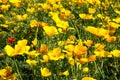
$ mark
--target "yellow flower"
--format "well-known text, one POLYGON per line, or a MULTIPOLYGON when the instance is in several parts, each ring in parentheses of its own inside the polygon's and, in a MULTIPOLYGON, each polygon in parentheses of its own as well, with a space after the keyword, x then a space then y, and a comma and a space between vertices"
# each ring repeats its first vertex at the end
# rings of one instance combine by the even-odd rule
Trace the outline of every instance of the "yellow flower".
POLYGON ((38 26, 38 22, 35 20, 31 20, 30 23, 30 27, 37 27, 38 26))
POLYGON ((49 60, 49 56, 47 55, 43 55, 43 60, 39 60, 42 62, 48 62, 49 60))
POLYGON ((5 67, 5 68, 0 70, 0 80, 16 80, 17 78, 17 74, 15 73, 12 74, 12 67, 9 66, 5 67))
POLYGON ((83 70, 84 73, 88 73, 89 72, 89 68, 88 67, 84 67, 83 70))
POLYGON ((120 57, 120 50, 114 49, 116 50, 111 51, 110 54, 111 54, 115 57, 120 57))
POLYGON ((86 46, 76 45, 74 49, 74 53, 76 56, 80 56, 80 55, 88 53, 87 52, 87 47, 86 46))
POLYGON ((120 17, 118 17, 112 20, 116 22, 116 23, 120 23, 120 17))
POLYGON ((82 13, 84 14, 79 14, 79 17, 82 19, 94 19, 93 15, 89 14, 86 14, 82 13))
POLYGON ((16 15, 16 17, 18 20, 22 20, 22 18, 23 20, 22 15, 16 15))
POLYGON ((50 60, 55 60, 64 59, 64 53, 61 53, 61 49, 59 48, 54 48, 53 50, 48 52, 48 57, 49 55, 50 60))
POLYGON ((47 77, 51 75, 51 73, 48 68, 41 68, 40 71, 41 71, 41 75, 45 77, 47 77))
POLYGON ((31 66, 36 66, 37 62, 38 61, 34 60, 27 59, 26 62, 31 66))
POLYGON ((3 14, 0 14, 0 18, 4 18, 3 19, 5 18, 3 14))
POLYGON ((72 52, 74 51, 74 47, 76 46, 70 44, 68 45, 66 45, 65 48, 67 51, 72 52))
POLYGON ((79 62, 82 64, 89 62, 88 61, 88 59, 86 58, 80 58, 79 62))
POLYGON ((94 52, 96 56, 101 57, 111 57, 111 54, 109 52, 105 51, 104 50, 100 51, 95 50, 94 52))
POLYGON ((64 30, 66 30, 69 26, 68 21, 64 21, 60 19, 58 13, 56 12, 50 12, 49 14, 51 15, 53 20, 56 22, 56 26, 63 29, 64 30))
POLYGON ((36 57, 40 54, 36 51, 35 50, 25 53, 30 57, 36 57))
POLYGON ((44 26, 43 28, 45 32, 48 36, 53 36, 57 34, 58 34, 58 32, 55 26, 44 26))
POLYGON ((73 66, 74 66, 75 62, 75 60, 71 57, 72 58, 68 58, 68 63, 73 66))
POLYGON ((92 40, 86 40, 88 41, 84 41, 84 44, 89 47, 90 46, 94 43, 93 42, 92 40))
POLYGON ((28 18, 28 14, 23 14, 25 15, 22 15, 23 20, 26 20, 28 18))
POLYGON ((35 39, 32 41, 32 43, 35 47, 37 44, 37 40, 38 42, 37 38, 33 38, 35 39))
POLYGON ((120 24, 114 22, 110 22, 108 23, 109 27, 111 27, 117 29, 120 27, 120 24))
POLYGON ((106 38, 106 41, 110 43, 111 42, 112 42, 116 41, 116 37, 114 36, 110 36, 106 38))
POLYGON ((94 8, 89 8, 88 11, 90 14, 94 14, 96 11, 96 9, 94 8))
POLYGON ((68 70, 67 70, 63 72, 61 72, 59 73, 60 77, 62 75, 68 76, 69 74, 68 70))
POLYGON ((96 50, 100 51, 104 50, 105 46, 106 45, 98 43, 96 44, 95 45, 96 50))
POLYGON ((8 65, 5 69, 1 69, 0 72, 0 76, 4 78, 8 77, 12 71, 12 68, 9 66, 8 65))
POLYGON ((81 79, 84 80, 97 80, 91 77, 85 77, 81 79))
POLYGON ((100 5, 101 1, 100 3, 100 0, 86 0, 87 2, 93 5, 96 4, 96 5, 100 5))
POLYGON ((10 7, 10 5, 2 5, 1 4, 0 9, 4 11, 8 11, 10 7))
POLYGON ((8 56, 12 56, 10 57, 17 55, 21 55, 26 52, 27 52, 27 50, 30 50, 28 49, 26 50, 27 41, 28 40, 22 39, 24 40, 19 40, 15 46, 15 48, 11 47, 10 45, 6 45, 4 49, 8 56))
POLYGON ((9 0, 10 3, 12 3, 12 5, 16 7, 20 7, 21 5, 21 0, 9 0))
POLYGON ((33 8, 27 8, 27 11, 32 14, 33 13, 35 12, 35 8, 31 7, 33 8))
POLYGON ((63 46, 65 43, 65 41, 58 41, 58 46, 63 46))
POLYGON ((9 2, 13 3, 17 3, 22 1, 20 0, 9 0, 9 2))
POLYGON ((97 17, 103 19, 105 17, 101 14, 97 14, 97 17))
POLYGON ((102 28, 98 28, 91 26, 89 26, 84 29, 87 31, 88 31, 93 34, 100 37, 104 36, 108 34, 108 31, 106 29, 102 28))
POLYGON ((8 56, 14 56, 15 55, 14 52, 15 54, 14 47, 13 49, 10 45, 6 45, 4 49, 8 56))
POLYGON ((114 10, 115 12, 116 13, 120 15, 120 11, 116 9, 114 10))

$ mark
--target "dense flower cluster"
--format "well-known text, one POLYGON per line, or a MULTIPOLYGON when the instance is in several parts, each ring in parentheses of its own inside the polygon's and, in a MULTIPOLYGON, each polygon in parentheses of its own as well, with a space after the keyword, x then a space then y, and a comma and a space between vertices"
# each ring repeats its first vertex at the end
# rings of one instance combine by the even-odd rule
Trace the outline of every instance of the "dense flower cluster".
POLYGON ((120 53, 120 45, 119 47, 120 39, 120 1, 118 0, 0 0, 0 80, 39 80, 37 79, 44 80, 119 80, 120 67, 119 63, 120 53))

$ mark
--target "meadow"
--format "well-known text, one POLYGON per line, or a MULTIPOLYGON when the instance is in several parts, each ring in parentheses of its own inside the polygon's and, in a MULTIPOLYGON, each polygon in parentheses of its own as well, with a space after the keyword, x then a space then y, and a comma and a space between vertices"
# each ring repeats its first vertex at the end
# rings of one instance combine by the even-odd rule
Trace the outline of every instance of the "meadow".
POLYGON ((120 0, 0 0, 0 80, 120 80, 120 22, 120 0))

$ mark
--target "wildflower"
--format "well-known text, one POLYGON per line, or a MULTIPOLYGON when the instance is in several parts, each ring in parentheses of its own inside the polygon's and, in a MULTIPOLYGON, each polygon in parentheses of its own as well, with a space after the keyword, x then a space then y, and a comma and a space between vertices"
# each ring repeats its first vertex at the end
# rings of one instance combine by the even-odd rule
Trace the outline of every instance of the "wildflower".
POLYGON ((36 57, 40 54, 36 51, 34 50, 32 51, 26 52, 26 54, 30 57, 36 57))
POLYGON ((120 15, 120 11, 117 9, 113 10, 116 11, 114 12, 120 15))
POLYGON ((100 28, 96 28, 92 26, 89 26, 84 29, 87 31, 88 31, 93 34, 100 37, 104 36, 108 34, 108 31, 106 29, 100 28))
POLYGON ((51 15, 53 20, 56 22, 56 26, 63 29, 64 30, 66 30, 69 26, 68 21, 64 21, 60 19, 58 13, 56 12, 50 12, 49 14, 51 15))
POLYGON ((20 7, 21 5, 21 0, 9 0, 10 3, 12 3, 12 5, 16 7, 20 7))
POLYGON ((89 62, 88 61, 88 59, 86 58, 80 58, 79 62, 82 64, 89 62))
POLYGON ((38 61, 34 60, 27 59, 26 62, 27 63, 31 66, 36 66, 37 62, 38 61))
POLYGON ((44 26, 43 28, 45 32, 48 36, 53 36, 57 34, 58 34, 58 32, 55 26, 44 26))
POLYGON ((105 17, 101 14, 97 14, 97 17, 103 19, 105 17))
POLYGON ((41 75, 44 77, 47 77, 51 75, 51 73, 48 68, 41 68, 40 71, 41 71, 41 75))
POLYGON ((12 37, 9 37, 8 40, 9 43, 14 43, 15 41, 16 40, 12 37))
POLYGON ((84 67, 83 70, 84 73, 88 73, 89 72, 89 68, 88 67, 84 67))
POLYGON ((23 19, 22 16, 23 15, 16 15, 16 18, 21 21, 23 19))
POLYGON ((94 8, 89 8, 88 11, 90 14, 94 14, 96 11, 96 9, 94 8))
POLYGON ((84 41, 84 44, 89 47, 90 46, 94 43, 93 42, 92 40, 86 40, 88 41, 84 41))
POLYGON ((35 12, 35 8, 31 7, 33 8, 27 8, 27 11, 32 14, 33 13, 35 12))
POLYGON ((111 57, 110 53, 106 51, 102 50, 103 51, 99 51, 95 50, 94 52, 96 56, 101 57, 111 57))
POLYGON ((73 66, 74 66, 75 62, 75 60, 71 57, 72 58, 68 58, 68 63, 73 66))
POLYGON ((64 59, 64 53, 61 53, 61 49, 59 48, 54 48, 53 50, 48 52, 48 57, 49 55, 50 60, 55 60, 64 59))
POLYGON ((68 70, 67 70, 63 72, 61 72, 59 73, 60 77, 62 75, 68 76, 69 74, 68 70))
POLYGON ((106 38, 106 41, 110 43, 116 41, 116 37, 114 36, 110 36, 106 38))
POLYGON ((88 53, 87 52, 87 47, 86 46, 76 45, 74 49, 74 53, 76 56, 80 56, 80 55, 88 53))
POLYGON ((120 23, 120 17, 118 17, 112 20, 116 22, 116 23, 120 23))
POLYGON ((96 4, 96 5, 100 5, 101 1, 100 3, 100 0, 86 0, 87 2, 93 5, 96 4))
POLYGON ((84 80, 97 80, 91 77, 85 77, 81 79, 84 80))
POLYGON ((10 45, 6 45, 4 49, 8 56, 12 56, 10 57, 17 55, 21 55, 26 52, 26 50, 27 40, 23 39, 24 40, 19 40, 15 46, 15 48, 11 47, 10 45))
POLYGON ((95 61, 96 60, 96 56, 95 55, 91 55, 88 57, 88 61, 95 61))
POLYGON ((68 45, 66 45, 65 48, 67 51, 72 52, 74 51, 74 47, 76 46, 70 44, 68 45))
POLYGON ((5 18, 3 14, 0 14, 0 18, 4 19, 5 18))
POLYGON ((0 74, 1 78, 0 79, 3 80, 16 80, 17 76, 17 74, 15 73, 12 74, 12 67, 8 66, 5 68, 0 70, 0 74))
POLYGON ((0 53, 0 57, 3 57, 5 55, 2 53, 0 53))
POLYGON ((89 19, 87 20, 91 19, 94 19, 93 15, 89 14, 79 14, 79 17, 82 19, 87 19, 85 20, 89 19))
POLYGON ((58 46, 63 46, 65 43, 65 41, 58 41, 58 46))
POLYGON ((22 15, 23 20, 27 20, 28 16, 28 14, 23 14, 25 15, 22 15))
POLYGON ((115 57, 120 57, 120 50, 114 49, 116 50, 111 51, 110 54, 111 54, 115 57))
POLYGON ((32 42, 32 43, 35 47, 37 45, 37 41, 38 41, 36 37, 32 42))
POLYGON ((45 26, 49 26, 49 24, 45 22, 38 22, 39 26, 39 28, 43 28, 45 26))
POLYGON ((96 44, 95 45, 96 50, 100 51, 104 50, 105 46, 105 45, 98 43, 96 44))
POLYGON ((30 27, 34 27, 38 26, 38 22, 35 20, 31 20, 30 23, 30 27))
POLYGON ((1 5, 0 8, 2 11, 8 11, 10 7, 10 5, 1 5))
POLYGON ((40 53, 44 54, 48 52, 48 48, 46 44, 41 44, 40 49, 38 49, 40 53))
POLYGON ((118 29, 120 25, 117 23, 113 22, 109 22, 108 24, 110 28, 111 27, 117 29, 118 29))
POLYGON ((47 55, 43 55, 43 60, 39 60, 42 62, 48 62, 49 60, 49 56, 47 55))

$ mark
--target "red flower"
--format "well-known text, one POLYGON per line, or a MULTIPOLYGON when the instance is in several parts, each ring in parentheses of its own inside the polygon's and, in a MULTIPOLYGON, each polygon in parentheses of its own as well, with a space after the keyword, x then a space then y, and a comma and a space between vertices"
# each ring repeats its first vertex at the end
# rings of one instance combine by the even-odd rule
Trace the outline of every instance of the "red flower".
POLYGON ((14 43, 15 41, 16 40, 12 37, 9 37, 8 40, 9 43, 14 43))

